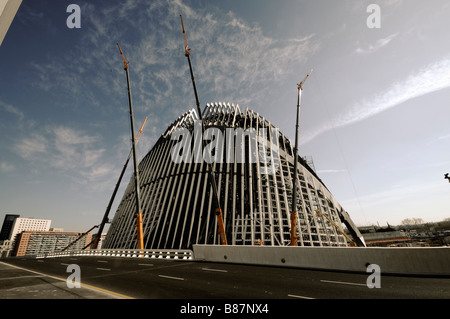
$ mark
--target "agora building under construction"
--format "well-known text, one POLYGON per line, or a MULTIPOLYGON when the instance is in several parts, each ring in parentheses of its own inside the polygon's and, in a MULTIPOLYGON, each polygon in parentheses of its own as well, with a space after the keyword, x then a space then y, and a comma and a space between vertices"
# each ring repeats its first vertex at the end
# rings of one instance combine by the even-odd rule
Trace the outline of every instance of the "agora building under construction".
MULTIPOLYGON (((265 118, 249 109, 241 111, 238 105, 221 103, 208 103, 203 112, 203 130, 215 129, 216 137, 209 136, 210 143, 204 148, 200 147, 198 138, 187 139, 181 136, 195 136, 196 124, 200 120, 194 108, 173 122, 139 164, 140 185, 139 189, 142 205, 142 229, 145 249, 191 249, 194 244, 221 244, 213 199, 214 193, 208 178, 211 167, 217 184, 217 197, 222 208, 224 229, 229 245, 255 245, 286 246, 290 244, 291 209, 294 174, 294 148, 289 139, 265 118)), ((351 219, 307 162, 297 154, 297 201, 296 230, 297 246, 348 246, 351 240, 343 231, 345 225, 349 234, 357 241, 361 235, 351 219)), ((127 186, 102 246, 109 249, 135 249, 137 233, 134 177, 127 186)))

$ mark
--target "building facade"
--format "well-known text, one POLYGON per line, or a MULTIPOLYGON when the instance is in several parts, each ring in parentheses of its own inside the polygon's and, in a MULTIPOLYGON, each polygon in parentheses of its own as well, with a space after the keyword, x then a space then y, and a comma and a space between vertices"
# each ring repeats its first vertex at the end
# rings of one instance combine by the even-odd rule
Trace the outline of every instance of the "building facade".
MULTIPOLYGON (((290 233, 294 164, 294 146, 278 129, 262 116, 248 109, 242 112, 238 106, 222 103, 207 104, 201 122, 193 109, 174 121, 139 164, 140 184, 140 193, 143 215, 144 244, 146 249, 190 249, 195 244, 220 244, 217 221, 213 204, 213 192, 208 178, 211 168, 217 183, 218 196, 223 212, 223 218, 228 244, 237 245, 260 245, 285 246, 290 244, 290 233)), ((348 215, 306 161, 298 155, 297 208, 297 237, 299 246, 347 246, 348 242, 342 231, 342 222, 357 238, 362 237, 348 215)), ((103 248, 136 249, 136 211, 134 182, 133 177, 127 187, 108 231, 103 248)))
POLYGON ((11 240, 14 241, 16 236, 17 235, 24 231, 49 231, 50 229, 51 224, 51 220, 38 219, 34 218, 23 217, 19 217, 15 219, 11 232, 11 240))
MULTIPOLYGON (((85 233, 79 232, 70 232, 48 231, 22 231, 17 237, 14 250, 12 256, 22 256, 44 254, 49 254, 62 251, 72 243, 85 233)), ((89 233, 73 244, 68 250, 80 250, 92 240, 92 234, 89 233)))
POLYGON ((9 240, 11 239, 12 232, 15 220, 19 217, 20 217, 20 215, 14 214, 6 214, 2 226, 0 233, 0 241, 9 240))

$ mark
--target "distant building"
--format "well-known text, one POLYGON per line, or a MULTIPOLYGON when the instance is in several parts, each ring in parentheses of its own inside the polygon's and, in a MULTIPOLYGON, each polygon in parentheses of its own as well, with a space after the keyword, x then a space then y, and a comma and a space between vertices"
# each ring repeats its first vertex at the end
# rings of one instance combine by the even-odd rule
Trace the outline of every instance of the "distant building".
POLYGON ((411 242, 411 237, 403 231, 389 231, 387 232, 378 232, 364 233, 363 235, 367 246, 388 246, 401 245, 405 245, 411 242))
POLYGON ((51 220, 47 220, 32 218, 20 217, 20 215, 8 214, 5 217, 0 234, 1 237, 0 242, 0 256, 5 257, 9 256, 15 245, 17 235, 24 231, 50 231, 51 220))
MULTIPOLYGON (((72 243, 77 240, 80 236, 84 234, 83 232, 64 232, 42 231, 22 231, 17 237, 15 246, 12 256, 20 256, 44 254, 50 254, 62 251, 72 243)), ((89 233, 73 244, 67 251, 76 250, 82 250, 92 239, 92 234, 89 233)))
POLYGON ((0 233, 0 241, 9 240, 11 239, 11 235, 14 223, 16 219, 16 218, 20 217, 20 215, 12 214, 6 214, 5 217, 0 233))
POLYGON ((11 234, 10 240, 14 240, 16 235, 24 231, 48 231, 50 230, 51 220, 38 219, 35 218, 19 217, 15 219, 11 234))

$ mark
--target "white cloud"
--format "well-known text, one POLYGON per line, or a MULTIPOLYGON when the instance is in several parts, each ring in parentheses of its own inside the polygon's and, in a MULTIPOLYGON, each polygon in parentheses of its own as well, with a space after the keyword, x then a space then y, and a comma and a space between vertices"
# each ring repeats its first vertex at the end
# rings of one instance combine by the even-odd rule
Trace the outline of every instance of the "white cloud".
POLYGON ((312 131, 305 132, 302 142, 307 143, 319 135, 333 129, 345 126, 365 120, 382 112, 400 105, 405 102, 418 97, 450 87, 450 57, 429 65, 401 81, 392 84, 389 89, 373 96, 372 98, 363 100, 355 105, 348 111, 338 118, 335 118, 312 131))
POLYGON ((40 79, 36 85, 44 90, 55 88, 61 88, 71 96, 87 96, 93 100, 103 97, 123 97, 124 76, 99 72, 104 69, 121 72, 123 65, 115 42, 119 42, 130 65, 131 81, 136 111, 149 110, 149 105, 155 110, 168 106, 164 111, 169 112, 176 108, 179 115, 194 104, 188 66, 184 55, 180 13, 183 16, 192 56, 192 61, 202 105, 212 101, 203 100, 205 96, 221 97, 226 96, 233 102, 241 104, 251 100, 253 105, 261 101, 262 92, 266 91, 307 59, 318 47, 314 40, 314 35, 308 34, 291 39, 278 39, 265 35, 259 25, 251 25, 231 12, 224 13, 213 7, 193 9, 190 5, 180 0, 170 1, 127 1, 112 5, 102 10, 98 9, 95 4, 86 5, 90 10, 84 10, 85 25, 81 42, 63 57, 44 63, 32 64, 40 79))
POLYGON ((19 109, 18 108, 4 102, 0 101, 0 107, 2 107, 4 111, 16 115, 19 119, 21 122, 24 118, 24 113, 19 109))
POLYGON ((4 162, 1 162, 0 165, 0 171, 7 173, 11 172, 15 169, 14 165, 4 162))
POLYGON ((396 33, 383 38, 377 40, 375 44, 372 44, 365 48, 358 47, 355 51, 355 53, 360 54, 369 54, 373 53, 386 46, 396 37, 398 36, 398 33, 396 33))
POLYGON ((319 170, 318 169, 317 174, 322 175, 320 174, 324 174, 341 173, 346 173, 349 171, 345 169, 321 169, 323 170, 319 170))
POLYGON ((41 153, 41 154, 46 152, 48 147, 48 143, 46 138, 41 135, 36 134, 31 137, 26 137, 20 140, 20 141, 15 147, 15 149, 21 157, 25 159, 30 160, 37 154, 41 153))
MULTIPOLYGON (((112 174, 115 168, 110 158, 106 156, 106 149, 101 146, 101 139, 97 136, 92 136, 81 130, 63 126, 58 126, 54 127, 46 127, 39 132, 33 132, 31 137, 21 137, 15 147, 16 152, 24 159, 30 162, 31 166, 35 172, 43 172, 49 170, 56 172, 61 176, 67 177, 81 185, 89 185, 94 189, 110 186, 112 174)), ((2 163, 1 168, 4 171, 11 168, 2 163)))

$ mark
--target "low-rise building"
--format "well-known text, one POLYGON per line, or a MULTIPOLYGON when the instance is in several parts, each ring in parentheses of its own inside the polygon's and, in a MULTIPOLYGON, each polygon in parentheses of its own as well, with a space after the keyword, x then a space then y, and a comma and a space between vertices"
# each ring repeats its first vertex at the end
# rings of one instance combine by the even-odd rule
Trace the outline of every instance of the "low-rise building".
POLYGON ((81 250, 92 241, 92 234, 88 234, 76 241, 76 240, 85 233, 81 232, 64 232, 42 231, 24 231, 17 236, 15 247, 13 252, 13 256, 20 256, 44 254, 49 254, 62 251, 71 244, 73 244, 67 250, 81 250))

